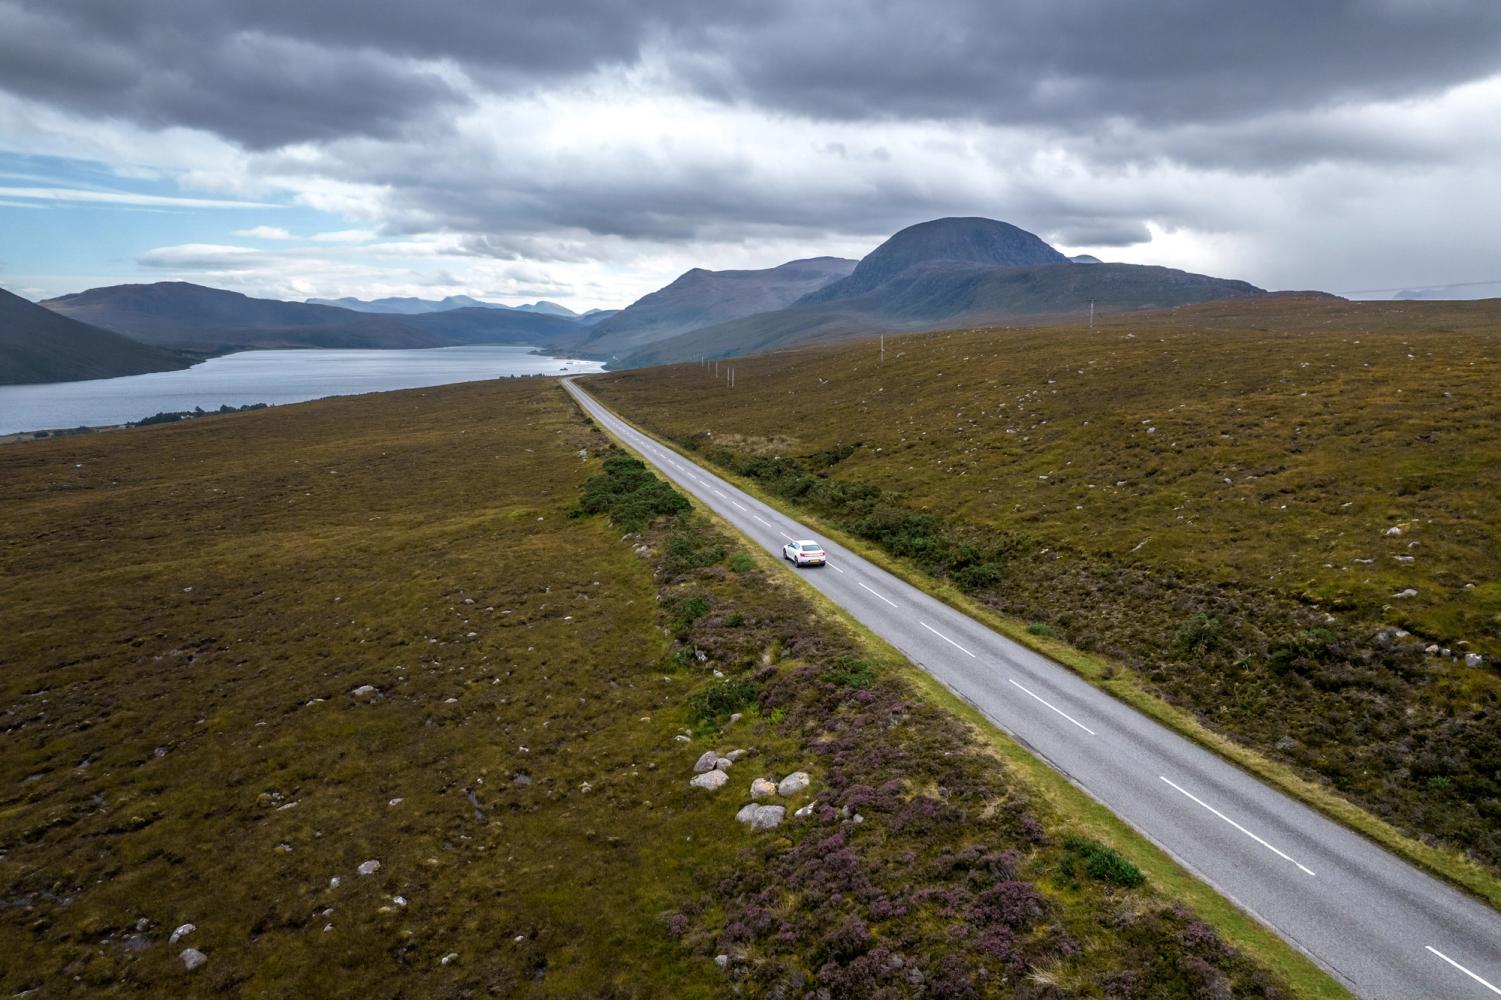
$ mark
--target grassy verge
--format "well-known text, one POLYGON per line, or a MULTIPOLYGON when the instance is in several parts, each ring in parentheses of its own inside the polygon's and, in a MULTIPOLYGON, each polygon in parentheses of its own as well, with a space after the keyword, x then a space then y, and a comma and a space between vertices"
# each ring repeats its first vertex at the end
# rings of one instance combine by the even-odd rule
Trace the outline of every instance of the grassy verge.
MULTIPOLYGON (((1165 702, 1131 668, 1079 650, 1061 640, 1029 631, 1028 623, 998 614, 955 587, 829 523, 815 513, 767 492, 757 482, 717 464, 716 472, 770 506, 785 508, 826 536, 1018 642, 1056 660, 1133 707, 1400 856, 1501 910, 1501 878, 1454 848, 1423 843, 1333 791, 1305 777, 1292 768, 1208 728, 1192 712, 1165 702)), ((693 462, 703 459, 668 437, 632 421, 634 427, 693 462)))
MULTIPOLYGON (((1185 870, 1135 830, 1000 731, 973 708, 864 627, 810 585, 799 581, 796 586, 800 599, 815 607, 822 621, 817 630, 826 636, 839 636, 855 647, 874 675, 896 678, 945 716, 961 722, 964 742, 1028 794, 1030 806, 1050 827, 1068 831, 1070 838, 1086 837, 1104 845, 1142 870, 1155 896, 1186 908, 1213 928, 1233 948, 1269 970, 1299 997, 1332 998, 1350 995, 1310 959, 1185 870)), ((777 560, 753 545, 734 553, 744 567, 754 565, 779 587, 786 576, 777 560)), ((734 531, 699 502, 690 498, 696 511, 712 520, 725 535, 734 531)), ((1056 848, 1030 872, 1063 865, 1056 848)), ((1100 933, 1096 927, 1075 931, 1081 936, 1100 933)))

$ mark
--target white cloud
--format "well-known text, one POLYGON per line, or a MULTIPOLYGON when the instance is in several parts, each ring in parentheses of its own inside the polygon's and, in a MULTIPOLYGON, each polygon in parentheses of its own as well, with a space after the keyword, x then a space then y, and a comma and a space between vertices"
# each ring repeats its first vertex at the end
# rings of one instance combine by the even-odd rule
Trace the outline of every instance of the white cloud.
POLYGON ((249 238, 280 241, 296 239, 286 228, 263 225, 259 225, 251 228, 234 231, 234 235, 249 238))
POLYGON ((129 192, 53 187, 34 187, 0 186, 0 197, 31 199, 41 202, 105 203, 128 206, 191 208, 275 208, 280 206, 272 204, 227 200, 158 195, 129 192))

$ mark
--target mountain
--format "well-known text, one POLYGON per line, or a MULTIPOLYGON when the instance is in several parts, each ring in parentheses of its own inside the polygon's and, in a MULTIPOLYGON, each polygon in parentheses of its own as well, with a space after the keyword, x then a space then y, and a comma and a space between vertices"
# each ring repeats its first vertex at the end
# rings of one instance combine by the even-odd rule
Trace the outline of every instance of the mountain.
POLYGON ((0 288, 0 384, 40 383, 105 378, 186 368, 199 359, 146 345, 117 334, 68 318, 0 288))
POLYGON ((699 268, 690 270, 665 287, 647 295, 597 325, 584 347, 591 355, 606 357, 626 353, 654 341, 720 322, 788 306, 801 297, 853 272, 856 262, 840 258, 820 257, 793 261, 769 269, 711 271, 699 268))
POLYGON ((466 308, 478 308, 539 313, 572 318, 578 314, 556 303, 544 300, 519 306, 511 306, 479 300, 466 295, 453 295, 440 300, 430 300, 412 297, 392 297, 370 300, 347 297, 335 299, 309 298, 304 301, 308 304, 332 306, 358 312, 382 314, 415 315, 466 308))
POLYGON ((977 265, 996 267, 1023 267, 1069 263, 1068 258, 1033 234, 1007 223, 981 218, 968 217, 939 219, 913 225, 896 233, 859 262, 848 277, 830 284, 802 298, 803 305, 853 298, 874 290, 916 266, 977 265))
POLYGON ((1073 262, 1031 233, 1005 223, 975 218, 952 218, 919 224, 897 233, 860 262, 849 276, 829 283, 783 309, 749 315, 636 346, 616 362, 633 366, 748 353, 878 332, 1003 323, 1034 323, 1086 314, 1092 302, 1099 312, 1172 306, 1265 293, 1247 282, 1217 278, 1157 266, 1073 262))
POLYGON ((589 334, 589 325, 577 319, 556 315, 547 312, 473 307, 434 312, 402 318, 404 323, 427 334, 438 338, 448 345, 475 344, 519 344, 555 347, 571 350, 579 345, 589 334))
POLYGON ((621 309, 591 309, 582 314, 578 318, 580 322, 589 325, 595 325, 619 313, 621 309))
POLYGON ((444 340, 406 322, 406 317, 374 315, 322 305, 253 298, 238 293, 182 282, 162 282, 153 284, 110 286, 55 298, 41 303, 54 312, 159 346, 205 351, 275 347, 386 348, 423 348, 444 346, 444 340))
POLYGON ((1096 264, 1103 263, 1099 258, 1089 254, 1080 254, 1078 255, 1070 256, 1069 260, 1074 263, 1081 264, 1096 264))

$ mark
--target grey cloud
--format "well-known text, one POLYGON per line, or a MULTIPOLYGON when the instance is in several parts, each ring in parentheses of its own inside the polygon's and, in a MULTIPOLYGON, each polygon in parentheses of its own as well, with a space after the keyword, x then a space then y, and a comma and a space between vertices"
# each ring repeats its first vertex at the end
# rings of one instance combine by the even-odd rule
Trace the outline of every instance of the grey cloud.
POLYGON ((1081 222, 1067 223, 1048 231, 1047 238, 1052 242, 1068 246, 1121 247, 1145 243, 1151 240, 1151 233, 1144 221, 1137 220, 1089 219, 1081 222))
POLYGON ((456 86, 429 68, 441 64, 492 92, 545 87, 608 67, 656 66, 700 94, 821 118, 863 120, 931 118, 1066 128, 1123 121, 1150 128, 1250 119, 1274 113, 1426 94, 1501 70, 1501 6, 1490 0, 1266 0, 1256 3, 1090 0, 938 0, 926 4, 865 0, 809 4, 788 0, 648 0, 627 4, 606 0, 517 0, 498 6, 455 0, 373 4, 354 0, 74 0, 0 0, 0 88, 90 113, 120 116, 151 125, 182 124, 210 130, 253 148, 350 135, 390 136, 463 100, 456 86))

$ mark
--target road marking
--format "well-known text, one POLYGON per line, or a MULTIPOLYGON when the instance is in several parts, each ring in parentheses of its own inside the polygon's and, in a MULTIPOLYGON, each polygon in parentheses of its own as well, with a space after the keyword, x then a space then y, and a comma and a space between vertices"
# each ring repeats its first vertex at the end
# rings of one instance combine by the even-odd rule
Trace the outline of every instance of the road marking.
POLYGON ((1431 946, 1425 946, 1427 950, 1487 988, 1493 993, 1501 996, 1501 989, 1492 984, 1431 946))
POLYGON ((882 600, 890 606, 894 608, 899 606, 880 593, 869 587, 862 582, 857 581, 858 586, 882 600))
POLYGON ((748 509, 742 505, 737 501, 731 499, 730 502, 739 509, 743 511, 748 511, 748 509))
POLYGON ((764 525, 769 527, 773 526, 768 522, 763 519, 758 515, 752 514, 753 518, 764 525))
POLYGON ((726 494, 715 488, 711 488, 713 493, 717 496, 722 498, 726 498, 726 494))
POLYGON ((975 654, 971 652, 953 640, 944 635, 924 622, 919 621, 919 624, 926 629, 973 658, 975 654))
POLYGON ((839 569, 838 567, 826 561, 825 564, 829 568, 843 575, 844 571, 839 569))
POLYGON ((1158 777, 1170 786, 1280 857, 1294 864, 1310 876, 1315 876, 1314 872, 1277 848, 1267 842, 1176 784, 1164 776, 1158 777))
POLYGON ((1079 728, 1093 736, 1095 732, 1022 685, 1014 680, 1008 678, 1010 683, 1079 728))

